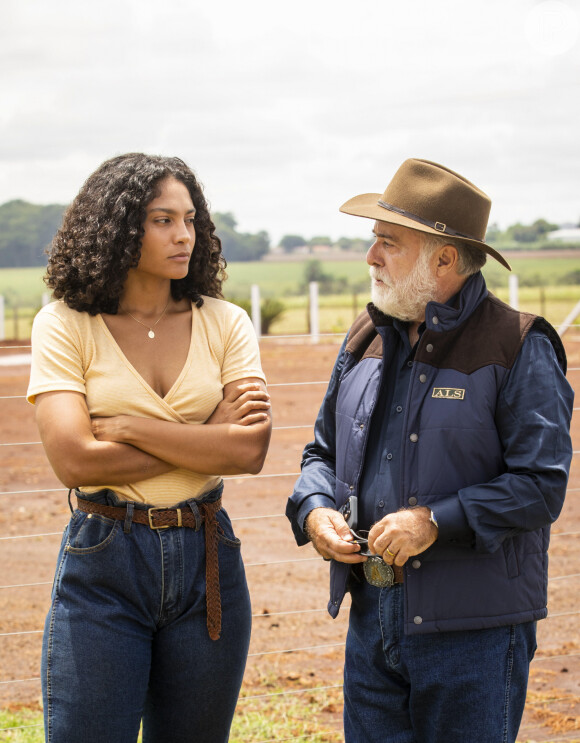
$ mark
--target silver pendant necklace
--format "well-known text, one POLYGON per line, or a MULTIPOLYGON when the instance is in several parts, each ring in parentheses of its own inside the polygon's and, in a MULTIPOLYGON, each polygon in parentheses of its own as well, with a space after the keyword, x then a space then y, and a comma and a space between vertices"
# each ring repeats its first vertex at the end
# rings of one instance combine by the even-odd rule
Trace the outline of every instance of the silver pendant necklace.
POLYGON ((155 337, 154 327, 158 324, 165 314, 169 306, 170 298, 169 298, 165 307, 158 319, 154 322, 152 326, 149 326, 138 319, 127 310, 122 307, 120 308, 136 322, 148 329, 148 337, 153 340, 155 337))

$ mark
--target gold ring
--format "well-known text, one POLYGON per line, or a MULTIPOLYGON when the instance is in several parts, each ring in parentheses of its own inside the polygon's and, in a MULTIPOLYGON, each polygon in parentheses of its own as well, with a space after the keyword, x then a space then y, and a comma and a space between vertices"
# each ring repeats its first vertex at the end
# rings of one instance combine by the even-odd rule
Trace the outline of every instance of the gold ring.
POLYGON ((386 552, 387 554, 392 557, 395 557, 395 553, 392 553, 387 547, 386 552))

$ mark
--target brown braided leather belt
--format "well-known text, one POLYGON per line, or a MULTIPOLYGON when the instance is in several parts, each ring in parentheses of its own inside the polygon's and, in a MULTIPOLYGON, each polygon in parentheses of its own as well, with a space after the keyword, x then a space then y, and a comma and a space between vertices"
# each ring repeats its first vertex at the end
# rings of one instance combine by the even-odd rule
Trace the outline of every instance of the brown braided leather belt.
MULTIPOLYGON (((149 526, 153 530, 165 529, 171 527, 184 527, 198 530, 205 522, 206 579, 207 626, 211 640, 219 639, 221 631, 221 604, 218 555, 218 523, 216 515, 222 506, 221 497, 212 503, 196 502, 200 516, 199 520, 191 509, 150 508, 146 510, 134 508, 132 516, 132 522, 149 526)), ((83 499, 77 496, 77 505, 79 510, 91 514, 99 514, 111 519, 125 521, 127 514, 127 507, 110 506, 83 499)))

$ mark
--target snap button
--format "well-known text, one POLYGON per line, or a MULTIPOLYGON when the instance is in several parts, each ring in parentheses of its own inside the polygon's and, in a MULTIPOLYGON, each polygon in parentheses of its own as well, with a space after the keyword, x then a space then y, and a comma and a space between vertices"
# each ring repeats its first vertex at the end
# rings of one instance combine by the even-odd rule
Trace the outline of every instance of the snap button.
POLYGON ((364 424, 360 424, 360 426, 359 427, 361 431, 364 429, 364 424))
POLYGON ((421 566, 421 561, 419 560, 413 560, 412 563, 412 567, 415 569, 419 569, 421 566))
POLYGON ((409 437, 410 441, 414 443, 418 441, 418 436, 416 433, 412 433, 409 437))
POLYGON ((379 500, 378 506, 381 508, 385 507, 384 506, 384 502, 382 499, 380 502, 379 500))
POLYGON ((439 323, 439 318, 437 316, 433 316, 432 320, 432 324, 434 325, 438 325, 439 323))
POLYGON ((402 406, 398 405, 396 408, 396 412, 399 413, 401 413, 403 409, 402 406))
POLYGON ((414 621, 415 624, 418 625, 422 624, 422 617, 418 616, 415 616, 413 621, 414 621))
POLYGON ((349 488, 350 491, 353 491, 354 490, 354 486, 352 485, 350 485, 349 488))
POLYGON ((426 345, 426 351, 430 353, 433 351, 433 344, 430 343, 426 345))
POLYGON ((417 501, 418 502, 416 497, 413 496, 408 499, 408 501, 409 505, 413 506, 417 505, 417 501))
POLYGON ((412 367, 413 363, 410 359, 407 363, 408 368, 409 367, 412 367))
POLYGON ((392 460, 393 456, 393 454, 389 452, 386 457, 388 461, 392 460))
POLYGON ((419 380, 421 383, 425 383, 427 381, 427 377, 425 374, 421 374, 419 378, 419 380))

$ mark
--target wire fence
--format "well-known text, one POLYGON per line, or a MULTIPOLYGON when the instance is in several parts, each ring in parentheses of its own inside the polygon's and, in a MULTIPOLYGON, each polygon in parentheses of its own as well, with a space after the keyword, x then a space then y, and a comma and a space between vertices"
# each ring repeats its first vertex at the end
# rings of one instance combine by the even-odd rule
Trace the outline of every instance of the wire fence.
MULTIPOLYGON (((286 584, 290 590, 302 590, 303 578, 296 573, 300 566, 310 564, 316 568, 316 580, 320 580, 320 589, 316 606, 304 605, 297 609, 295 600, 287 607, 253 613, 254 626, 253 637, 257 636, 258 649, 249 653, 248 675, 265 659, 292 656, 309 659, 321 654, 332 654, 331 661, 341 667, 345 633, 345 622, 338 625, 325 617, 326 592, 325 567, 318 555, 298 556, 292 546, 287 556, 268 555, 260 551, 259 537, 261 521, 281 520, 280 531, 289 531, 283 512, 255 513, 255 504, 251 512, 233 515, 231 520, 245 527, 255 527, 255 554, 264 559, 245 561, 251 591, 253 570, 272 571, 284 567, 286 584), (262 625, 272 621, 299 620, 298 644, 282 647, 270 643, 269 637, 260 635, 262 625), (312 623, 316 618, 320 619, 315 628, 312 623)), ((279 445, 276 437, 294 431, 312 429, 317 407, 300 404, 301 390, 316 390, 321 399, 328 380, 314 379, 270 383, 268 389, 295 388, 297 408, 304 419, 296 424, 274 426, 271 450, 279 445)), ((286 688, 266 693, 249 693, 256 684, 249 684, 239 701, 240 707, 250 702, 308 695, 309 699, 330 692, 340 695, 342 683, 315 683, 297 688, 286 688)), ((229 487, 242 489, 259 481, 267 482, 271 491, 279 494, 282 504, 299 473, 297 465, 295 471, 273 472, 266 474, 228 477, 229 487)), ((23 489, 0 489, 0 509, 9 508, 1 503, 14 504, 14 496, 28 496, 39 501, 67 491, 61 487, 23 489)), ((1 581, 0 600, 7 595, 13 596, 20 591, 29 591, 52 585, 52 579, 33 581, 1 581)), ((46 531, 29 533, 24 531, 0 536, 0 547, 25 540, 48 540, 62 535, 62 531, 46 531)), ((42 626, 23 629, 9 627, 0 634, 0 642, 26 641, 42 634, 42 626)), ((0 680, 0 689, 5 699, 11 690, 29 684, 40 687, 40 677, 33 675, 0 680)), ((558 549, 551 561, 551 585, 572 584, 580 578, 580 572, 573 571, 558 574, 558 549)), ((336 735, 341 723, 335 719, 329 730, 291 737, 262 739, 251 743, 268 743, 285 740, 306 740, 325 735, 336 735)), ((570 651, 559 655, 541 654, 534 659, 533 665, 565 660, 573 662, 580 654, 570 647, 570 651)), ((36 440, 0 441, 3 452, 41 446, 41 442, 36 440)), ((575 542, 580 532, 572 529, 566 532, 555 530, 552 535, 553 544, 575 542)), ((261 339, 262 347, 269 342, 290 341, 309 342, 308 336, 268 336, 261 339)), ((575 610, 550 613, 549 623, 577 617, 580 611, 575 610)), ((576 389, 580 389, 580 366, 570 366, 570 382, 576 389)), ((0 395, 0 407, 4 401, 26 400, 23 395, 0 395)), ((31 727, 36 725, 0 728, 0 734, 31 727)), ((545 703, 555 709, 563 698, 554 698, 545 703)), ((575 740, 569 736, 551 737, 551 742, 575 740)), ((24 345, 0 350, 21 351, 31 348, 24 345)), ((564 701, 576 704, 579 698, 567 696, 564 701)), ((580 442, 576 441, 574 453, 575 458, 580 452, 580 442)), ((575 546, 562 549, 566 553, 578 551, 575 546)), ((579 491, 580 487, 570 487, 568 492, 579 491)), ((328 334, 327 340, 343 336, 328 334)), ((577 589, 570 587, 570 595, 577 594, 577 589)), ((59 547, 55 539, 54 558, 59 547)), ((48 609, 49 599, 42 595, 48 609)), ((580 670, 575 670, 576 678, 580 677, 580 670)), ((35 602, 42 600, 35 596, 35 602)), ((305 434, 304 443, 309 439, 305 434)))

